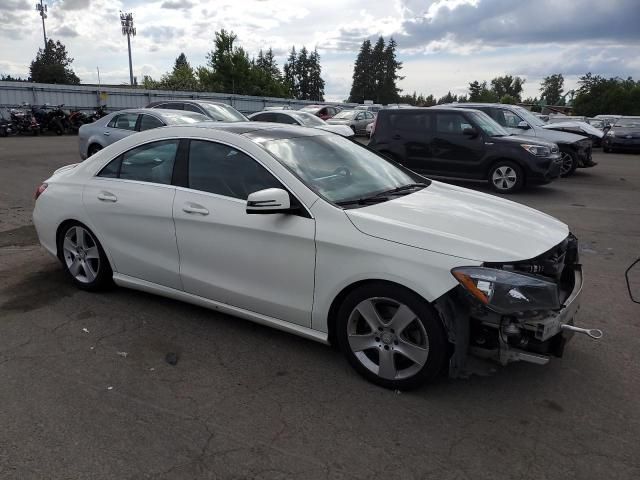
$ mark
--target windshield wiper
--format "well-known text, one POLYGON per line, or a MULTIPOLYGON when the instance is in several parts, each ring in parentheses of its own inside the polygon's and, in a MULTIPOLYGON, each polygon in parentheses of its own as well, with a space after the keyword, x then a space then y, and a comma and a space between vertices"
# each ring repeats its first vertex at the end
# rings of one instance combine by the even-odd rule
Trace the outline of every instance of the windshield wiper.
POLYGON ((383 202, 389 200, 389 198, 379 194, 373 196, 357 198, 358 199, 344 200, 335 203, 340 206, 355 205, 370 205, 383 202))
POLYGON ((404 185, 388 190, 379 193, 379 194, 375 195, 376 197, 381 196, 398 193, 405 192, 411 190, 426 188, 429 185, 425 183, 412 183, 404 185))

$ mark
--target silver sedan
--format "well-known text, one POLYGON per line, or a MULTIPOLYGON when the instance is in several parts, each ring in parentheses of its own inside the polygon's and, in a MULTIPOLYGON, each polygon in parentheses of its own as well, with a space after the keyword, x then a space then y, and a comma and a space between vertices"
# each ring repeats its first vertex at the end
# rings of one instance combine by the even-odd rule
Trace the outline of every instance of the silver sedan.
POLYGON ((91 156, 103 148, 134 133, 164 126, 173 125, 191 124, 211 120, 202 114, 192 112, 171 110, 142 108, 122 110, 112 113, 92 123, 83 125, 79 130, 79 147, 80 155, 83 160, 91 156))
POLYGON ((363 135, 367 133, 367 126, 374 122, 375 117, 373 113, 361 110, 343 110, 326 122, 331 125, 343 125, 347 126, 353 130, 354 134, 359 135, 363 135))

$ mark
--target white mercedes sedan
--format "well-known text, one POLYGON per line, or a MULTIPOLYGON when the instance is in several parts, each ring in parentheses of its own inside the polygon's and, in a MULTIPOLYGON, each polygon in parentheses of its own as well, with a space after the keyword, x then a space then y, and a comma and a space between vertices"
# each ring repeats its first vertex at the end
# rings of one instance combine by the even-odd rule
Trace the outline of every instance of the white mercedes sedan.
POLYGON ((338 344, 353 367, 366 378, 387 388, 410 389, 433 379, 446 369, 451 376, 464 374, 467 355, 474 354, 503 363, 519 360, 545 364, 551 356, 561 356, 566 341, 575 330, 596 337, 602 332, 575 327, 572 320, 578 308, 583 284, 576 240, 565 224, 543 213, 496 197, 428 180, 344 137, 317 129, 268 123, 244 122, 233 124, 210 123, 163 127, 138 133, 106 147, 82 163, 62 167, 37 189, 33 219, 42 246, 60 260, 71 281, 84 290, 99 290, 115 284, 196 304, 322 342, 338 344))

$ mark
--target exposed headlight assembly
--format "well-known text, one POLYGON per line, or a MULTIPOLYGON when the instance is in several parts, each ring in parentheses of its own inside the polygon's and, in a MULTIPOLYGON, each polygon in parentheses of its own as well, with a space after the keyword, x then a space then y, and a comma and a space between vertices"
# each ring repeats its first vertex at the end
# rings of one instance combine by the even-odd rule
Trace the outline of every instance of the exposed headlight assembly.
POLYGON ((615 131, 613 130, 609 130, 606 134, 607 137, 615 137, 615 131))
POLYGON ((452 269, 451 273, 468 293, 489 309, 500 314, 508 314, 531 311, 560 309, 560 304, 557 285, 553 282, 529 275, 483 267, 460 267, 452 269))
POLYGON ((522 147, 530 153, 536 156, 548 156, 551 154, 551 150, 548 147, 544 146, 525 144, 521 144, 521 148, 522 147))

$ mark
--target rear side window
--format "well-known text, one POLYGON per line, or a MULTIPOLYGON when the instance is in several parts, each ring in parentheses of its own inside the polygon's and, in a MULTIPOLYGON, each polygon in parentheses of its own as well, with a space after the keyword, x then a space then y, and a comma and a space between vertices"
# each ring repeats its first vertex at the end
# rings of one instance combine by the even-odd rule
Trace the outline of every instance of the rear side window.
POLYGON ((138 113, 125 113, 123 114, 115 115, 107 125, 110 128, 115 128, 134 131, 138 117, 138 113))
POLYGON ((436 118, 436 130, 438 133, 449 134, 461 134, 465 128, 470 128, 471 125, 462 114, 456 113, 437 113, 436 118))
POLYGON ((398 113, 389 114, 390 122, 394 131, 399 131, 417 133, 426 133, 430 128, 431 115, 428 113, 398 113))
POLYGON ((160 127, 164 126, 164 123, 155 117, 144 113, 141 117, 140 127, 140 131, 143 131, 160 127))
POLYGON ((277 114, 274 114, 278 123, 289 124, 298 125, 298 123, 295 119, 288 115, 280 113, 275 113, 277 114))
POLYGON ((255 121, 266 122, 276 122, 276 118, 274 114, 272 113, 262 113, 252 117, 251 120, 255 121))
POLYGON ((165 102, 167 103, 160 104, 154 107, 155 108, 163 109, 178 110, 184 110, 184 104, 180 102, 165 102))
POLYGON ((204 114, 203 110, 199 107, 196 105, 185 103, 184 106, 184 110, 187 111, 195 112, 197 113, 204 114))
POLYGON ((192 189, 245 200, 250 193, 269 188, 283 188, 280 182, 257 162, 247 155, 229 146, 207 141, 191 140, 189 150, 188 185, 192 189))
POLYGON ((97 176, 107 178, 116 178, 163 184, 171 184, 174 163, 179 141, 177 140, 164 140, 166 141, 153 142, 133 149, 121 155, 112 161, 103 168, 97 176))

